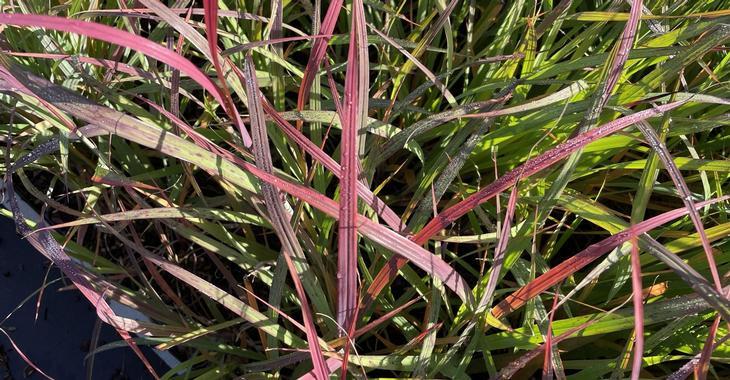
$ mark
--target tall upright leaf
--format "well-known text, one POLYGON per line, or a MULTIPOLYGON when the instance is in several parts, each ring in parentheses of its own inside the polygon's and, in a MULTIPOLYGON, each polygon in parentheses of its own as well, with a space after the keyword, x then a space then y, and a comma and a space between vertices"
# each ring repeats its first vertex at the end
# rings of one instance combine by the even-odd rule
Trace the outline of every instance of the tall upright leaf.
MULTIPOLYGON (((298 92, 297 107, 298 110, 303 110, 310 97, 311 87, 316 75, 319 75, 319 67, 326 53, 327 46, 329 39, 322 40, 318 39, 314 43, 307 64, 306 68, 303 73, 302 82, 298 92)), ((324 18, 321 23, 320 32, 322 34, 329 35, 333 33, 343 2, 343 0, 334 0, 330 2, 324 18)))
POLYGON ((358 244, 356 218, 357 212, 357 185, 359 173, 358 154, 358 137, 367 115, 369 76, 369 66, 364 8, 361 0, 354 0, 352 6, 352 17, 347 68, 342 119, 341 164, 342 175, 341 179, 338 245, 338 287, 337 322, 348 331, 353 323, 357 306, 359 289, 357 267, 358 244))

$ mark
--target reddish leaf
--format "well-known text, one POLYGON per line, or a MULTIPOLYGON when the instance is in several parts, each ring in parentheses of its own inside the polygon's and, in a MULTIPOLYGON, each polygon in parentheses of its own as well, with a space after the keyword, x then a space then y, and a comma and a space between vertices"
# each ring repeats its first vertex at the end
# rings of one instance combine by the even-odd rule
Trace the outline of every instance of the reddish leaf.
POLYGON ((643 296, 643 292, 641 276, 641 265, 639 255, 639 247, 637 237, 633 236, 631 240, 632 247, 631 252, 631 271, 633 294, 634 318, 634 354, 633 356, 631 378, 633 380, 638 380, 641 369, 644 343, 643 328, 644 319, 643 296))
MULTIPOLYGON (((307 65, 303 73, 303 76, 298 96, 297 105, 297 110, 303 110, 309 99, 312 84, 319 70, 319 67, 325 55, 327 46, 329 39, 318 39, 314 42, 307 65)), ((333 33, 343 0, 333 0, 330 4, 321 25, 320 34, 329 35, 333 33)))
MULTIPOLYGON (((553 361, 552 356, 554 352, 558 356, 557 347, 553 341, 553 328, 552 326, 554 319, 558 304, 558 292, 556 291, 553 297, 553 304, 549 316, 547 328, 547 332, 544 345, 544 357, 542 377, 543 380, 553 380, 553 361)), ((561 378, 565 378, 564 373, 561 378)))
POLYGON ((15 342, 11 337, 4 329, 0 328, 0 333, 6 336, 14 350, 28 366, 38 373, 44 377, 48 379, 53 380, 53 377, 49 376, 30 360, 30 359, 23 351, 15 342))
POLYGON ((213 95, 220 104, 225 104, 224 99, 220 91, 212 81, 192 63, 178 54, 162 46, 144 38, 124 31, 101 24, 51 16, 20 14, 7 14, 0 14, 0 24, 19 26, 39 27, 61 31, 75 33, 133 49, 174 67, 189 76, 213 95))
POLYGON ((358 276, 357 269, 358 241, 355 221, 357 213, 357 199, 356 186, 359 174, 358 165, 358 133, 362 128, 364 106, 367 107, 368 85, 368 58, 364 11, 362 1, 354 0, 352 7, 352 18, 344 98, 344 108, 341 116, 342 124, 341 159, 341 182, 338 239, 338 263, 337 286, 338 295, 337 312, 337 322, 345 331, 349 331, 358 302, 358 276))
MULTIPOLYGON (((492 313, 496 318, 500 318, 514 311, 522 306, 528 301, 587 265, 629 239, 633 236, 638 236, 670 221, 688 214, 688 209, 680 208, 659 215, 641 222, 590 246, 575 255, 570 257, 510 295, 492 309, 492 313)), ((728 199, 728 197, 722 197, 696 204, 697 208, 716 203, 728 199)))
POLYGON ((518 188, 514 185, 510 195, 504 221, 498 243, 495 249, 493 263, 488 281, 482 298, 477 308, 478 311, 485 311, 491 304, 494 292, 499 279, 499 275, 502 267, 504 254, 509 240, 511 227, 514 215, 518 194, 518 188))
POLYGON ((204 17, 206 29, 206 34, 211 57, 220 83, 224 102, 222 104, 226 110, 226 113, 234 120, 240 131, 244 146, 251 147, 252 141, 243 123, 231 97, 220 61, 217 43, 217 32, 218 10, 217 0, 204 0, 204 5, 205 13, 204 17))

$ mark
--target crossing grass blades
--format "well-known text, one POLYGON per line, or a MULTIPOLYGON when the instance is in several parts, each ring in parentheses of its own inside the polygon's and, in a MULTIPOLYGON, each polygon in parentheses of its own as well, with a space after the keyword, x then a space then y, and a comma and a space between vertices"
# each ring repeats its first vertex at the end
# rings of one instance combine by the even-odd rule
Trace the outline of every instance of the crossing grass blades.
POLYGON ((157 1, 13 0, 0 6, 0 126, 2 134, 3 215, 15 219, 18 233, 62 271, 121 338, 92 350, 133 349, 156 379, 257 378, 624 378, 727 378, 730 374, 730 287, 729 159, 730 2, 645 0, 383 1, 157 1), (171 352, 181 363, 165 373, 155 373, 141 346, 171 352), (138 310, 148 321, 114 313, 113 303, 138 310), (41 221, 24 214, 19 204, 24 201, 42 215, 41 221))

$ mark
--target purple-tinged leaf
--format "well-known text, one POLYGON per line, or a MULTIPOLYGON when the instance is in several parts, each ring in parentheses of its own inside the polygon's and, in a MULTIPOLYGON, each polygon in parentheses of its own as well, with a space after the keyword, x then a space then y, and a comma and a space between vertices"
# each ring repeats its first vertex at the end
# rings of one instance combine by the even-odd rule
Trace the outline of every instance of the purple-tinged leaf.
POLYGON ((4 329, 0 328, 0 332, 6 337, 15 351, 28 366, 41 375, 47 379, 54 380, 54 378, 48 375, 30 360, 30 359, 23 351, 15 342, 12 338, 4 329))
POLYGON ((623 117, 581 134, 567 141, 528 161, 521 166, 509 172, 466 199, 460 202, 441 213, 425 226, 416 236, 413 241, 424 241, 457 219, 494 196, 512 186, 521 176, 528 177, 547 168, 592 142, 621 130, 646 119, 660 115, 685 103, 680 101, 658 106, 623 117))
MULTIPOLYGON (((404 257, 418 267, 440 280, 460 298, 466 304, 472 304, 471 291, 466 281, 459 275, 457 271, 448 265, 444 260, 428 251, 407 238, 386 227, 358 214, 356 220, 357 230, 367 238, 392 252, 404 257)), ((339 207, 338 203, 304 186, 288 182, 273 175, 264 172, 252 165, 246 164, 243 168, 264 182, 270 183, 279 189, 299 198, 333 218, 339 218, 339 207)))
MULTIPOLYGON (((713 252, 699 213, 695 206, 692 194, 678 167, 666 146, 659 137, 651 126, 645 122, 639 122, 637 126, 661 161, 671 178, 687 210, 699 237, 715 286, 719 292, 723 289, 713 252)), ((705 344, 700 360, 699 372, 696 376, 700 378, 706 377, 708 363, 712 353, 711 349, 717 330, 717 323, 715 323, 709 332, 708 338, 705 344)))
MULTIPOLYGON (((232 161, 215 159, 216 154, 199 147, 173 134, 168 134, 163 130, 139 121, 114 110, 95 104, 74 92, 14 67, 12 73, 23 76, 24 83, 37 95, 52 103, 60 109, 84 121, 91 122, 110 133, 173 157, 186 161, 195 161, 196 165, 214 175, 221 176, 232 183, 243 187, 247 186, 247 178, 239 174, 239 168, 265 182, 273 185, 278 189, 299 198, 333 218, 339 218, 339 206, 337 202, 305 186, 293 183, 266 172, 239 158, 233 166, 232 161), (165 144, 158 143, 164 135, 165 144)), ((473 301, 470 288, 464 278, 440 257, 434 255, 419 245, 389 228, 358 214, 356 221, 358 231, 367 238, 392 252, 409 260, 430 275, 438 278, 465 303, 470 305, 473 301)))
MULTIPOLYGON (((544 345, 544 356, 542 376, 542 380, 552 380, 554 375, 553 355, 559 355, 557 348, 557 346, 553 340, 553 324, 554 318, 558 305, 559 296, 556 290, 553 296, 553 304, 548 318, 547 331, 544 345)), ((565 375, 561 372, 558 377, 560 379, 564 379, 565 375)))
POLYGON ((699 360, 694 368, 695 379, 702 380, 706 380, 709 368, 709 364, 714 348, 714 342, 721 320, 721 316, 718 314, 711 325, 703 348, 700 354, 699 360))
POLYGON ((20 210, 13 186, 12 177, 13 173, 9 172, 5 180, 5 193, 10 204, 17 231, 24 236, 33 247, 45 256, 62 271, 96 310, 98 318, 114 327, 120 336, 140 359, 145 367, 155 379, 159 378, 150 363, 133 340, 128 332, 135 324, 128 323, 128 319, 118 317, 105 300, 103 294, 94 288, 93 284, 100 281, 95 281, 95 276, 79 267, 68 255, 63 248, 51 235, 49 231, 39 231, 35 233, 26 225, 25 218, 20 210))
POLYGON ((257 41, 253 41, 238 45, 227 49, 221 52, 221 56, 228 56, 239 52, 243 52, 254 48, 268 45, 279 44, 286 42, 291 42, 296 41, 318 39, 328 39, 332 37, 332 34, 327 35, 319 34, 321 35, 287 37, 275 38, 257 41))
MULTIPOLYGON (((331 373, 335 371, 342 366, 342 361, 338 358, 330 358, 326 360, 327 374, 331 373)), ((315 372, 311 371, 297 379, 302 380, 315 380, 320 379, 313 373, 315 372)))
POLYGON ((599 102, 600 106, 597 108, 601 109, 607 103, 624 67, 630 51, 633 46, 639 23, 643 4, 643 0, 633 0, 631 7, 630 16, 621 35, 619 44, 616 48, 606 80, 604 84, 599 102))

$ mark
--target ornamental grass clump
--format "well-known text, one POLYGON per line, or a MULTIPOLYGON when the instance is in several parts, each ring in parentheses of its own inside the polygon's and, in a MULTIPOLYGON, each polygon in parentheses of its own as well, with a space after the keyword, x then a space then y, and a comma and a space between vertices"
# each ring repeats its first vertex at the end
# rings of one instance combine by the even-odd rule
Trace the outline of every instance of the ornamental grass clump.
POLYGON ((730 78, 730 1, 341 1, 180 1, 168 5, 156 0, 121 2, 15 0, 0 6, 0 106, 4 215, 13 219, 20 235, 51 261, 118 333, 120 341, 92 348, 90 354, 117 347, 133 350, 155 378, 513 378, 728 378, 730 305, 730 223, 728 214, 730 78), (178 362, 163 375, 151 366, 142 345, 171 353, 178 362), (130 318, 119 305, 144 315, 130 318))

